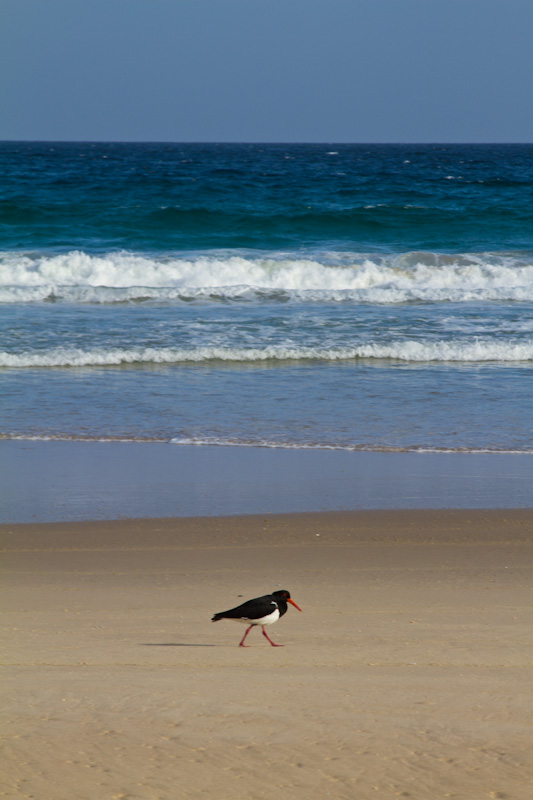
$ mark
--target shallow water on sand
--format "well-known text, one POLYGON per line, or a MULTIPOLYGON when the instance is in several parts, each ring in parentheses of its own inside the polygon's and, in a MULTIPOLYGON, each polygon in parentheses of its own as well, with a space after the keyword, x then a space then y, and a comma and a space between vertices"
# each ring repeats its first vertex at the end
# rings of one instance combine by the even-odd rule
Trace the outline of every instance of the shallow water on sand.
POLYGON ((1 441, 0 463, 3 497, 0 506, 0 522, 21 522, 145 517, 202 516, 361 509, 430 508, 525 508, 533 506, 533 455, 496 454, 436 454, 328 451, 291 449, 170 446, 165 444, 135 443, 1 441))

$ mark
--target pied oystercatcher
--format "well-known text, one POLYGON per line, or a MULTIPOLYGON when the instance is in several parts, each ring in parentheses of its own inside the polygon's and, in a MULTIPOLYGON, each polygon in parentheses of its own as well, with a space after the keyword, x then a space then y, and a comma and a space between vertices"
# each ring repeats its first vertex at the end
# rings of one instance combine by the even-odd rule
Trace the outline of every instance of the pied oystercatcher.
POLYGON ((274 647, 284 646, 273 642, 266 632, 265 626, 275 623, 278 619, 286 613, 289 603, 301 611, 300 607, 291 599, 290 593, 286 590, 280 590, 264 596, 250 600, 230 610, 217 613, 211 618, 213 622, 223 619, 232 619, 249 625, 239 645, 243 647, 249 647, 243 643, 253 626, 261 625, 263 634, 274 647))

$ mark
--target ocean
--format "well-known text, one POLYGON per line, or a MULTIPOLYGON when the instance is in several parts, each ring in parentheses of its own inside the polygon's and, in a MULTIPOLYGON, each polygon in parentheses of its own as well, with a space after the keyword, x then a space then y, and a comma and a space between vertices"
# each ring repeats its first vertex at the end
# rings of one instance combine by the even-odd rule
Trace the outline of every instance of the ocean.
POLYGON ((533 145, 159 144, 2 142, 0 146, 0 345, 1 435, 2 440, 153 443, 181 446, 424 453, 532 454, 533 386, 533 145))

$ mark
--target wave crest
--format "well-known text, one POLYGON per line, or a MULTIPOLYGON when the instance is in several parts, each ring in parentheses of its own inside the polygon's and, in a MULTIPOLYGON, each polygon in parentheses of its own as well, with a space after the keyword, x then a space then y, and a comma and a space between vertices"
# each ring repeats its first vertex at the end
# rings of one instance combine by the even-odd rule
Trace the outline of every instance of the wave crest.
POLYGON ((316 302, 363 302, 385 304, 412 302, 533 301, 533 257, 528 254, 462 254, 409 253, 383 256, 352 253, 323 253, 306 257, 288 253, 257 255, 232 253, 191 255, 178 257, 148 256, 125 252, 96 255, 77 251, 54 256, 6 254, 0 259, 0 302, 9 303, 56 301, 79 303, 161 302, 165 303, 239 301, 269 302, 282 300, 316 302))
POLYGON ((533 361, 533 342, 504 342, 479 340, 466 342, 454 341, 420 342, 412 340, 389 344, 385 343, 372 343, 349 347, 328 348, 310 347, 281 347, 249 348, 200 347, 187 349, 173 348, 90 349, 56 348, 41 352, 25 353, 0 352, 0 368, 98 367, 132 365, 152 365, 197 364, 209 362, 253 363, 295 361, 344 361, 381 360, 405 362, 492 362, 505 363, 533 361))

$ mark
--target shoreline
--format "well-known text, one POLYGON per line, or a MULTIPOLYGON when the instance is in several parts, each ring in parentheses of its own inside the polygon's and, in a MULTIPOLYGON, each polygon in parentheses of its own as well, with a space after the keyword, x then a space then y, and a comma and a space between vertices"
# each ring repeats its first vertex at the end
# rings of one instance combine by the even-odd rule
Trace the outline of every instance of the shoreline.
POLYGON ((125 797, 140 800, 181 796, 267 800, 286 795, 296 800, 351 800, 355 797, 474 800, 502 797, 529 800, 532 788, 531 585, 533 574, 533 509, 433 510, 420 509, 219 517, 69 522, 0 526, 3 578, 0 591, 5 616, 2 727, 5 732, 4 796, 59 800, 125 797), (244 629, 227 621, 211 623, 211 614, 278 588, 287 588, 304 613, 292 609, 268 632, 281 648, 271 648, 257 630, 250 633, 247 649, 237 647, 244 629))
POLYGON ((69 521, 97 519, 228 516, 247 514, 312 512, 373 509, 460 508, 533 508, 533 454, 471 453, 435 453, 305 450, 142 443, 0 440, 0 481, 4 489, 0 520, 7 523, 69 521))
POLYGON ((462 530, 470 543, 502 542, 506 543, 533 542, 533 508, 477 509, 368 509, 314 512, 265 513, 232 515, 147 518, 129 518, 101 520, 79 520, 13 523, 0 523, 0 550, 5 553, 18 551, 95 550, 117 551, 121 550, 198 549, 217 547, 262 547, 275 548, 315 543, 315 537, 326 530, 329 544, 339 546, 376 543, 393 545, 397 543, 409 544, 462 543, 462 530))

